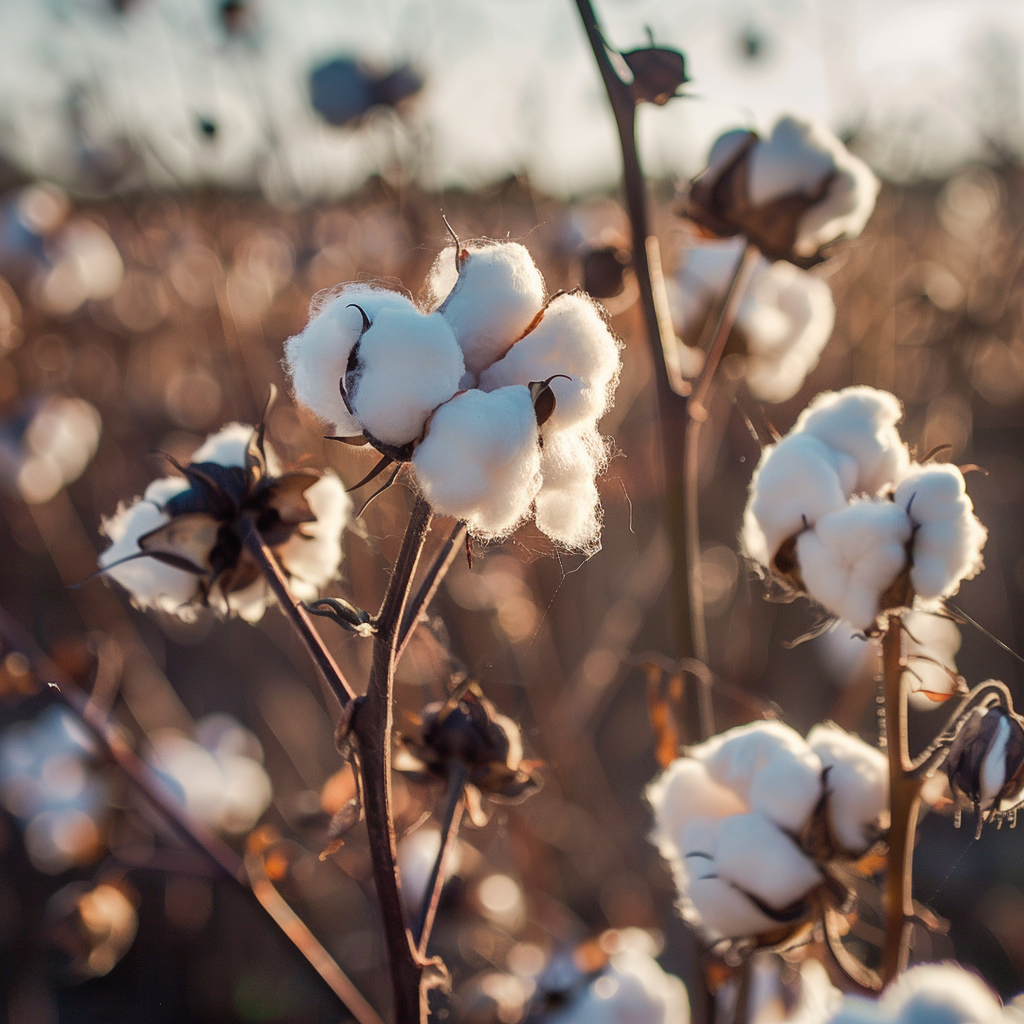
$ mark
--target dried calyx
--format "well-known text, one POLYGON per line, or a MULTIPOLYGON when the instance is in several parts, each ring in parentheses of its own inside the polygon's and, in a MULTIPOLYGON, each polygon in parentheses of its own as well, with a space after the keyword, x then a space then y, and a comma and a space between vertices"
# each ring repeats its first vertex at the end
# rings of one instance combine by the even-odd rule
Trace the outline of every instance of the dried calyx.
POLYGON ((476 792, 504 800, 519 800, 539 788, 538 762, 524 759, 521 731, 513 720, 499 713, 474 682, 463 680, 448 699, 430 704, 423 710, 419 737, 402 737, 404 750, 400 765, 402 771, 414 777, 450 780, 456 771, 467 786, 470 810, 474 808, 476 792))

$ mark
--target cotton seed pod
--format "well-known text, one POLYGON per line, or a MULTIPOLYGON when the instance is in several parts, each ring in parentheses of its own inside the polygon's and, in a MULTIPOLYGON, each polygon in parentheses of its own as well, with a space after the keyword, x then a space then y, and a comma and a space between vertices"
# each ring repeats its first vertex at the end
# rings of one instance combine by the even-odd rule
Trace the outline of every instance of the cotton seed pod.
POLYGON ((1019 716, 998 705, 988 708, 976 707, 960 728, 950 747, 945 764, 945 770, 954 794, 980 812, 989 810, 998 811, 1002 803, 1013 799, 1024 787, 1024 727, 1019 716))

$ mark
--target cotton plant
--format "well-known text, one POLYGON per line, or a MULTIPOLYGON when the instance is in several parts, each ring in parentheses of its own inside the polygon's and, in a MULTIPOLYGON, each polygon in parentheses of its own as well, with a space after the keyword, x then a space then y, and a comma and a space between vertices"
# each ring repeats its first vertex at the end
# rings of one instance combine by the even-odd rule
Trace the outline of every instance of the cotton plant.
POLYGON ((99 557, 100 571, 127 589, 137 607, 157 609, 191 622, 203 606, 256 623, 275 599, 272 590, 242 541, 244 524, 253 523, 278 558, 295 596, 312 600, 337 573, 341 559, 341 533, 349 518, 351 502, 336 474, 305 469, 284 473, 272 447, 264 441, 263 429, 233 422, 207 438, 177 475, 152 481, 143 495, 104 521, 103 531, 112 543, 99 557))
POLYGON ((286 343, 285 356, 296 398, 329 423, 343 440, 372 445, 386 460, 410 464, 417 488, 435 512, 465 522, 471 534, 486 540, 505 537, 532 515, 539 529, 565 548, 592 552, 599 544, 601 512, 596 480, 607 460, 607 445, 596 424, 611 404, 619 372, 619 345, 600 306, 580 291, 547 296, 544 280, 526 247, 514 242, 478 241, 451 245, 439 254, 430 272, 422 302, 416 303, 401 292, 362 283, 341 285, 314 300, 309 325, 286 343))
POLYGON ((842 142, 823 125, 786 115, 778 120, 770 136, 761 137, 757 132, 739 129, 726 132, 712 145, 706 169, 691 186, 687 213, 692 219, 721 237, 742 234, 771 258, 806 264, 815 262, 822 248, 840 240, 859 236, 872 213, 881 184, 868 166, 846 149, 842 142))
POLYGON ((815 897, 830 898, 835 892, 835 866, 855 862, 875 844, 888 824, 888 766, 883 753, 830 722, 815 726, 806 738, 779 721, 759 721, 724 732, 685 750, 650 787, 647 795, 655 816, 653 840, 673 871, 681 914, 714 946, 742 948, 786 942, 802 931, 815 914, 815 897))
POLYGON ((777 443, 765 448, 752 478, 741 537, 742 553, 792 590, 807 594, 831 614, 866 632, 875 631, 882 612, 918 605, 933 608, 957 592, 961 582, 980 571, 987 532, 974 515, 961 470, 952 465, 914 462, 897 429, 903 407, 892 394, 861 385, 819 395, 803 412, 790 432, 777 443))
MULTIPOLYGON (((732 330, 736 354, 742 356, 745 380, 754 397, 765 402, 783 402, 795 395, 816 363, 835 326, 835 306, 830 289, 824 280, 786 261, 771 262, 760 256, 742 301, 732 330)), ((689 345, 698 344, 704 323, 724 300, 733 272, 743 250, 743 243, 733 239, 697 242, 685 248, 669 292, 675 326, 689 345)))

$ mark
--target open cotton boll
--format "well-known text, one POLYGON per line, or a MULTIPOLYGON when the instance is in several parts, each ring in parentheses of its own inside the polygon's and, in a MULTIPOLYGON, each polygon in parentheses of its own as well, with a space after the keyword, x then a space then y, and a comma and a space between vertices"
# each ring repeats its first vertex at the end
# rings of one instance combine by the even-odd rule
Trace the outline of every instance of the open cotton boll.
POLYGON ((765 565, 770 565, 783 541, 816 524, 822 516, 845 507, 857 476, 857 466, 852 458, 836 451, 816 437, 806 434, 790 434, 775 445, 765 449, 751 481, 750 498, 745 515, 741 542, 744 554, 765 565))
POLYGON ((848 854, 856 856, 865 852, 877 839, 888 815, 888 759, 877 749, 832 723, 815 725, 808 735, 807 742, 826 770, 824 787, 828 795, 828 820, 834 837, 848 854))
MULTIPOLYGON (((217 432, 208 436, 190 458, 190 463, 216 463, 223 466, 245 467, 247 449, 253 436, 254 429, 251 425, 234 422, 224 426, 217 432)), ((274 475, 280 473, 280 464, 272 448, 265 444, 265 453, 268 472, 274 475)))
POLYGON ((808 373, 816 366, 821 353, 833 330, 835 319, 835 307, 831 289, 823 280, 785 261, 778 261, 752 283, 749 308, 742 308, 737 322, 747 339, 747 362, 745 376, 752 394, 762 401, 781 402, 793 397, 803 384, 808 373))
POLYGON ((549 382, 557 402, 546 426, 549 430, 561 430, 584 421, 596 421, 605 413, 619 376, 619 344, 609 328, 601 308, 587 294, 569 293, 553 299, 534 328, 514 344, 503 357, 480 373, 479 386, 488 391, 503 386, 541 381, 561 373, 569 377, 557 377, 549 382))
POLYGON ((731 790, 752 809, 761 813, 781 828, 799 832, 821 796, 821 762, 795 730, 778 721, 758 721, 731 729, 690 749, 689 754, 705 765, 712 779, 731 790))
POLYGON ((880 184, 870 168, 847 150, 840 140, 820 124, 783 116, 776 124, 769 139, 760 139, 751 152, 749 175, 750 200, 758 206, 787 195, 802 195, 818 199, 801 217, 794 249, 797 256, 811 257, 824 245, 841 237, 854 237, 862 231, 873 210, 880 184))
POLYGON ((973 514, 973 504, 966 493, 963 475, 957 467, 949 464, 931 464, 923 466, 913 465, 897 486, 893 501, 907 512, 915 530, 911 550, 911 581, 917 595, 926 600, 949 596, 956 592, 962 580, 971 578, 982 569, 982 549, 987 538, 987 531, 973 514))
POLYGON ((454 396, 465 368, 461 351, 446 321, 438 315, 426 316, 412 308, 385 308, 380 310, 358 342, 355 367, 346 375, 345 382, 352 410, 360 425, 374 438, 387 444, 401 445, 419 438, 428 417, 435 408, 454 396))
POLYGON ((301 600, 313 600, 320 588, 336 577, 342 556, 341 535, 351 513, 352 501, 335 473, 327 472, 304 492, 304 496, 317 520, 305 524, 277 550, 278 558, 291 577, 291 590, 301 600))
POLYGON ((679 979, 663 971, 654 959, 645 953, 634 950, 626 950, 613 955, 609 963, 581 994, 562 1009, 548 1016, 549 1024, 671 1024, 688 1024, 690 1017, 689 1001, 685 986, 679 979))
POLYGON ((357 436, 363 429, 348 410, 341 396, 339 383, 345 376, 350 353, 363 331, 363 316, 353 304, 360 306, 372 323, 384 309, 409 311, 415 309, 411 300, 399 292, 363 284, 347 284, 338 289, 315 295, 308 324, 301 333, 288 339, 285 344, 285 361, 296 399, 326 421, 334 424, 340 436, 357 436))
POLYGON ((103 569, 132 595, 133 604, 141 608, 156 608, 186 617, 195 614, 187 606, 197 595, 199 587, 197 576, 150 558, 139 558, 109 569, 115 562, 139 552, 138 539, 166 524, 170 517, 160 509, 165 502, 188 488, 188 482, 183 478, 165 478, 153 481, 146 489, 144 497, 127 506, 121 504, 114 515, 103 521, 101 531, 113 542, 98 558, 99 567, 103 569))
POLYGON ((904 631, 904 654, 907 666, 905 679, 910 688, 908 698, 911 705, 920 710, 931 710, 942 706, 957 690, 955 656, 961 645, 960 631, 954 622, 944 616, 922 611, 912 611, 903 617, 904 631))
POLYGON ((535 517, 538 528, 553 540, 569 549, 590 552, 598 548, 601 520, 600 502, 595 479, 604 466, 605 458, 604 445, 594 429, 580 433, 570 430, 549 434, 546 423, 542 432, 544 441, 540 459, 540 467, 543 483, 535 498, 535 517))
POLYGON ((887 1018, 906 1024, 993 1024, 1004 1019, 1003 1010, 994 994, 981 979, 955 964, 926 964, 913 967, 897 977, 884 991, 878 1000, 878 1007, 887 1018))
POLYGON ((879 600, 906 565, 906 543, 911 534, 911 523, 901 507, 887 500, 863 500, 823 517, 814 530, 806 531, 797 538, 796 551, 802 577, 807 593, 835 615, 862 630, 870 629, 881 610, 879 600))
POLYGON ((466 242, 461 249, 465 254, 456 273, 456 249, 449 245, 437 257, 428 278, 428 308, 439 310, 450 325, 465 357, 466 370, 474 377, 505 354, 509 348, 526 330, 543 305, 545 297, 544 281, 528 250, 517 242, 466 242))
POLYGON ((489 392, 470 390, 457 395, 434 413, 424 439, 417 447, 411 461, 418 484, 435 511, 465 521, 470 532, 485 538, 496 538, 509 534, 526 516, 541 484, 539 436, 530 390, 524 386, 512 386, 489 392))
POLYGON ((826 392, 816 397, 800 415, 790 434, 804 433, 817 437, 831 448, 854 458, 859 466, 854 491, 871 495, 905 475, 909 464, 909 453, 896 428, 903 416, 902 405, 893 394, 866 386, 852 386, 836 392, 826 392))

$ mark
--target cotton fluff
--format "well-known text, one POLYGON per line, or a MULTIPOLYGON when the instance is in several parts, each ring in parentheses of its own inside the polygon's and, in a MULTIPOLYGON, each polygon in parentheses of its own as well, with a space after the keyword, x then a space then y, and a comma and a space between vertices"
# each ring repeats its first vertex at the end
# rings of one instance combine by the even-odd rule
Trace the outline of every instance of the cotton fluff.
MULTIPOLYGON (((753 395, 764 402, 788 401, 800 388, 809 372, 814 368, 834 326, 835 308, 830 288, 823 280, 785 261, 770 262, 760 258, 738 312, 734 329, 742 340, 746 381, 753 395)), ((742 240, 728 239, 701 243, 688 249, 669 293, 676 327, 689 339, 694 339, 718 302, 722 301, 743 246, 742 240)))
POLYGON ((856 461, 859 470, 852 491, 872 495, 884 486, 902 477, 909 467, 909 453, 895 426, 903 419, 902 405, 896 397, 887 392, 866 386, 853 386, 834 392, 826 392, 816 397, 800 415, 791 433, 804 433, 816 437, 834 450, 850 456, 856 461))
POLYGON ((701 929, 710 942, 752 937, 797 924, 807 916, 801 903, 824 879, 818 857, 849 859, 863 853, 877 835, 887 808, 887 775, 884 758, 878 751, 835 726, 818 727, 807 740, 780 722, 760 721, 725 732, 687 750, 647 789, 655 820, 652 839, 674 872, 682 915, 701 929), (808 827, 818 814, 823 815, 832 844, 830 849, 802 847, 800 836, 817 831, 808 827))
POLYGON ((813 528, 797 536, 796 552, 802 580, 808 593, 829 611, 861 630, 869 630, 881 611, 880 598, 894 582, 906 564, 906 543, 911 537, 911 526, 903 510, 893 503, 883 500, 861 500, 823 517, 813 528))
POLYGON ((905 683, 909 688, 908 699, 912 706, 920 710, 931 710, 942 706, 958 689, 955 656, 961 645, 960 631, 955 623, 944 616, 923 611, 911 611, 903 617, 904 655, 907 667, 904 675, 905 683))
POLYGON ((678 978, 665 972, 650 955, 638 950, 626 949, 613 954, 608 964, 583 992, 562 1009, 548 1016, 549 1024, 676 1024, 689 1024, 690 1010, 686 988, 678 978))
POLYGON ((760 139, 751 152, 749 175, 750 201, 759 206, 787 195, 821 196, 800 218, 794 251, 800 257, 812 257, 821 247, 840 238, 856 237, 862 231, 874 208, 880 184, 868 166, 848 151, 839 139, 822 125, 787 116, 777 122, 769 139, 760 139))
POLYGON ((418 439, 431 412, 454 395, 464 372, 462 354, 446 321, 438 315, 426 317, 416 309, 386 308, 380 311, 360 339, 356 348, 356 367, 344 378, 352 411, 365 432, 387 444, 401 445, 418 439))
POLYGON ((539 434, 529 389, 519 384, 490 392, 469 389, 438 408, 428 426, 426 436, 416 449, 412 461, 416 479, 425 496, 436 511, 464 520, 471 532, 488 538, 506 536, 526 517, 541 485, 539 434))
POLYGON ((439 309, 451 327, 464 355, 466 370, 474 377, 504 355, 516 340, 525 332, 543 305, 545 294, 544 281, 528 250, 519 243, 467 242, 457 250, 454 245, 446 247, 435 260, 427 281, 428 309, 439 309))
POLYGON ((791 433, 775 445, 765 448, 752 479, 748 504, 745 513, 741 544, 744 554, 764 565, 771 565, 783 541, 816 524, 822 517, 845 507, 856 482, 859 468, 853 458, 831 448, 823 441, 809 434, 791 433))
POLYGON ((414 304, 402 293, 376 286, 363 284, 348 284, 316 295, 311 310, 310 321, 301 333, 288 339, 285 344, 285 362, 296 398, 322 419, 335 425, 336 433, 341 436, 354 436, 362 433, 362 426, 345 405, 339 385, 347 373, 349 357, 363 330, 363 319, 357 305, 365 312, 372 324, 383 311, 408 312, 416 310, 414 304))
MULTIPOLYGON (((115 514, 102 522, 102 531, 112 543, 99 557, 99 566, 130 593, 134 604, 142 609, 152 608, 174 614, 186 621, 195 620, 198 605, 204 600, 222 616, 236 614, 247 621, 257 622, 275 598, 262 576, 256 574, 251 583, 227 594, 216 584, 203 595, 203 577, 151 557, 130 558, 140 552, 139 540, 172 522, 172 515, 165 509, 168 501, 188 490, 190 482, 182 476, 155 480, 147 488, 143 497, 128 505, 121 504, 115 514)), ((341 559, 341 534, 351 510, 351 501, 338 478, 329 471, 318 478, 302 493, 316 520, 303 524, 274 549, 296 597, 311 601, 326 583, 336 577, 341 559)), ((244 467, 253 427, 235 423, 210 436, 194 453, 191 463, 214 463, 224 466, 244 467)), ((210 570, 208 554, 218 539, 220 527, 214 521, 206 525, 190 552, 193 556, 205 549, 208 555, 199 567, 210 570)), ((268 474, 275 478, 280 472, 279 461, 269 445, 264 446, 268 474)))
POLYGON ((603 469, 607 458, 604 443, 595 430, 578 431, 570 429, 550 434, 543 430, 544 443, 540 459, 542 484, 535 498, 535 520, 539 529, 554 540, 570 549, 588 551, 596 549, 601 523, 600 500, 595 479, 603 469))
POLYGON ((981 552, 987 537, 987 531, 973 514, 973 504, 966 494, 964 477, 958 467, 948 464, 930 464, 922 466, 914 464, 897 485, 894 500, 907 514, 914 528, 911 581, 918 596, 925 600, 950 596, 958 590, 960 582, 977 574, 983 566, 981 552))

